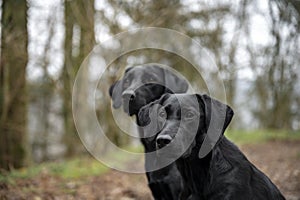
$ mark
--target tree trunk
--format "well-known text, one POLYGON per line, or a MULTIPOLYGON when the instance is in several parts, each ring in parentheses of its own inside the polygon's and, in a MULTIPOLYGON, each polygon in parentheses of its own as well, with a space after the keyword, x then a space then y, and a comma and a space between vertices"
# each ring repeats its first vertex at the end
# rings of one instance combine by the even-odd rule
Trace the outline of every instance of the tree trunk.
POLYGON ((27 4, 25 0, 17 0, 13 1, 2 1, 2 22, 1 55, 0 78, 0 168, 6 169, 19 168, 25 165, 26 149, 26 142, 27 106, 26 83, 26 67, 28 59, 27 44, 28 40, 27 33, 27 4))
MULTIPOLYGON (((65 28, 66 32, 65 43, 65 61, 63 70, 62 75, 62 81, 64 85, 63 98, 63 104, 64 130, 65 134, 64 141, 66 145, 66 156, 69 157, 74 155, 78 150, 78 146, 80 143, 78 135, 76 134, 76 130, 74 125, 72 111, 72 90, 76 75, 80 66, 84 59, 89 53, 92 49, 95 43, 94 34, 94 1, 88 1, 78 0, 76 1, 65 1, 65 28), (77 48, 73 46, 74 32, 74 26, 79 28, 80 41, 78 43, 79 45, 77 49, 79 52, 75 54, 73 50, 77 48)), ((81 97, 85 98, 86 96, 81 97)))

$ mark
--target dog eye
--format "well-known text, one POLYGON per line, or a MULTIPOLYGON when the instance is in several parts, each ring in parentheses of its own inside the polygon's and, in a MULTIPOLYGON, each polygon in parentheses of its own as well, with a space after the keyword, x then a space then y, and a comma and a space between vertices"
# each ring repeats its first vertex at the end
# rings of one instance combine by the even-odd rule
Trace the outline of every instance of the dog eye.
POLYGON ((195 116, 194 112, 190 111, 189 111, 185 113, 185 118, 188 118, 189 119, 194 117, 195 116))
POLYGON ((163 108, 158 114, 158 116, 162 118, 166 118, 167 116, 167 114, 163 108))
POLYGON ((128 79, 124 79, 123 85, 124 87, 128 87, 130 83, 130 80, 127 78, 128 79))
POLYGON ((155 81, 155 78, 152 76, 150 76, 146 78, 146 82, 151 82, 155 81))

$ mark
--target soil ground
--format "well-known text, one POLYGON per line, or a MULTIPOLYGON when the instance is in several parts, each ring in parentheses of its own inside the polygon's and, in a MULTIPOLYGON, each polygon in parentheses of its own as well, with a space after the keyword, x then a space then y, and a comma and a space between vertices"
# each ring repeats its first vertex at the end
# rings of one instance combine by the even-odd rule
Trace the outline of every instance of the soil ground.
MULTIPOLYGON (((0 183, 0 199, 32 199, 36 200, 45 199, 88 199, 111 200, 126 200, 141 199, 145 200, 152 199, 147 183, 145 175, 141 174, 130 174, 111 170, 103 175, 90 177, 78 180, 67 180, 57 177, 50 176, 46 173, 42 173, 34 178, 30 179, 23 179, 17 180, 14 184, 0 183)), ((277 186, 288 200, 300 200, 300 141, 269 141, 265 143, 241 145, 240 149, 245 153, 249 160, 253 162, 257 167, 270 177, 270 178, 277 186)))

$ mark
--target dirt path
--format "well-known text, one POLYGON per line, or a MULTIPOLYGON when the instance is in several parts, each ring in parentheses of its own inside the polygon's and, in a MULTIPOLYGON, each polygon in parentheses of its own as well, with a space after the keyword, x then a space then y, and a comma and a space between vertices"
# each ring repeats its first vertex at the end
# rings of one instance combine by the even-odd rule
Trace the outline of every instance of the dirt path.
MULTIPOLYGON (((123 173, 112 170, 104 175, 92 177, 81 180, 66 181, 56 177, 52 177, 42 174, 34 179, 26 180, 21 180, 12 185, 0 184, 0 199, 32 199, 36 200, 45 199, 87 199, 112 200, 151 199, 151 195, 147 185, 146 179, 144 175, 138 175, 123 173)), ((240 148, 255 165, 269 176, 282 192, 288 200, 300 200, 300 141, 274 141, 261 144, 245 145, 240 148)))
POLYGON ((242 146, 241 149, 246 155, 250 161, 251 161, 262 171, 269 176, 288 200, 300 200, 300 141, 288 141, 284 142, 280 141, 274 141, 263 144, 249 145, 242 146))

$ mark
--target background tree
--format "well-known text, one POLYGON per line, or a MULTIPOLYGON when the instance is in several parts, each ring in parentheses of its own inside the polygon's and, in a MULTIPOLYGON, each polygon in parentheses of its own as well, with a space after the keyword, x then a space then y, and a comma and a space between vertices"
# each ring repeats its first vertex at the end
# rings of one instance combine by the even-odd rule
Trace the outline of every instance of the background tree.
MULTIPOLYGON (((155 49, 146 49, 130 52, 117 58, 109 65, 96 92, 96 113, 105 133, 117 146, 126 146, 133 141, 117 127, 111 112, 108 87, 121 76, 125 67, 151 62, 161 63, 172 67, 182 73, 198 91, 207 92, 206 84, 214 84, 214 79, 219 76, 223 79, 226 91, 227 101, 234 109, 237 117, 233 121, 232 128, 263 128, 300 130, 299 52, 299 2, 292 0, 279 0, 257 1, 242 0, 231 2, 218 0, 214 1, 153 0, 127 1, 103 0, 87 1, 81 0, 65 1, 59 0, 46 2, 37 0, 28 0, 28 19, 26 15, 27 7, 23 1, 3 1, 2 10, 1 66, 0 71, 1 84, 0 89, 0 119, 1 149, 2 159, 7 167, 13 158, 9 152, 16 151, 24 152, 21 144, 26 143, 25 128, 28 120, 28 137, 35 162, 75 155, 82 150, 74 124, 72 113, 72 90, 76 74, 85 57, 89 54, 96 42, 100 45, 107 38, 134 28, 151 27, 169 28, 185 34, 198 42, 209 51, 220 70, 208 73, 211 79, 204 83, 203 78, 196 72, 188 61, 175 54, 155 49), (15 148, 8 144, 22 133, 15 148), (16 7, 21 13, 13 13, 16 7), (28 96, 28 110, 26 110, 26 100, 28 96), (27 36, 26 23, 28 28, 28 40, 27 36)), ((200 64, 203 59, 194 48, 185 48, 193 62, 200 64)), ((147 42, 144 38, 135 38, 127 41, 128 45, 147 42)), ((86 98, 88 85, 82 84, 80 90, 84 92, 80 98, 86 98)), ((101 55, 97 55, 93 66, 100 67, 101 55)), ((113 50, 108 47, 102 54, 109 55, 113 50)), ((116 117, 123 120, 129 116, 119 114, 121 109, 116 117)), ((92 72, 85 71, 86 76, 90 76, 92 72)), ((81 108, 83 100, 78 99, 81 108)))
MULTIPOLYGON (((72 93, 73 85, 75 80, 76 74, 80 66, 84 59, 90 52, 94 46, 95 42, 94 29, 94 0, 88 1, 81 1, 77 0, 75 1, 65 1, 64 5, 65 7, 65 54, 64 65, 61 76, 64 88, 62 92, 63 100, 63 111, 65 142, 67 148, 66 153, 67 156, 72 156, 79 149, 80 142, 74 125, 72 111, 72 93)), ((84 94, 81 98, 85 98, 84 94)))
POLYGON ((26 81, 26 67, 28 59, 27 50, 27 2, 24 0, 19 0, 15 1, 2 1, 2 23, 1 54, 0 77, 0 168, 8 169, 21 167, 25 165, 26 157, 27 127, 27 104, 26 81))
POLYGON ((298 119, 299 101, 299 93, 298 89, 299 80, 298 67, 300 63, 299 54, 299 38, 297 15, 293 9, 283 2, 279 4, 275 1, 269 1, 268 8, 269 12, 266 16, 270 22, 270 38, 271 42, 266 45, 258 47, 250 42, 248 44, 248 52, 250 53, 251 57, 252 68, 256 77, 253 87, 252 93, 255 97, 256 107, 252 110, 255 118, 260 122, 260 126, 269 129, 292 129, 294 122, 298 119), (290 12, 286 12, 287 8, 290 12))

